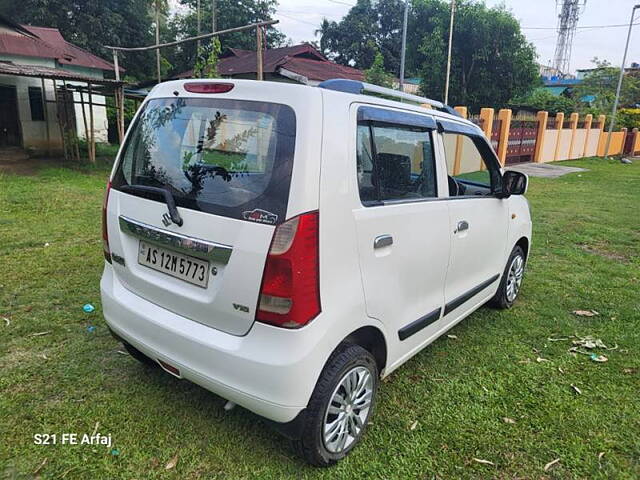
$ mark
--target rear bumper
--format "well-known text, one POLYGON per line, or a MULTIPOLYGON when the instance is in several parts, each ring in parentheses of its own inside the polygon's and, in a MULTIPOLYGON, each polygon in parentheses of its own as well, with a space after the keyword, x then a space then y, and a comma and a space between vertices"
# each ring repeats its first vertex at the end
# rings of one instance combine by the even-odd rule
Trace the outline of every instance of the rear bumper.
POLYGON ((106 264, 101 283, 102 306, 105 320, 114 333, 151 358, 163 361, 179 369, 180 377, 191 381, 231 401, 275 422, 290 422, 305 408, 326 359, 309 342, 311 332, 306 329, 291 331, 256 323, 246 336, 241 337, 228 334, 177 315, 142 298, 125 289, 114 274, 112 265, 106 264))

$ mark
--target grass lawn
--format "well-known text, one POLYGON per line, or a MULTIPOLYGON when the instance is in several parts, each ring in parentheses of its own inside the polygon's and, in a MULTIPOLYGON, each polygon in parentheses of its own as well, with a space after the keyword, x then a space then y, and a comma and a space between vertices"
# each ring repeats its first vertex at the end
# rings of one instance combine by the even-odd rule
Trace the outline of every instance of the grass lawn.
POLYGON ((44 169, 34 176, 0 175, 0 473, 9 478, 63 478, 189 479, 372 478, 378 479, 533 478, 640 478, 640 161, 628 166, 598 158, 562 163, 590 170, 556 179, 531 179, 529 197, 534 219, 533 251, 520 299, 511 311, 497 311, 483 308, 419 354, 382 384, 377 410, 363 444, 334 469, 311 469, 295 456, 290 445, 261 422, 259 418, 241 408, 223 412, 224 400, 194 385, 145 368, 125 354, 109 334, 100 313, 99 284, 102 267, 100 210, 107 169, 44 169), (112 434, 115 451, 102 446, 34 445, 34 433, 92 433, 112 434), (568 353, 573 336, 598 338, 614 350, 595 349, 609 360, 599 364, 586 355, 568 353), (592 317, 575 316, 571 311, 592 309, 600 313, 592 317), (81 307, 91 301, 97 309, 86 315, 81 307), (168 470, 164 467, 177 455, 177 466, 168 470), (545 471, 546 463, 561 459, 545 471))

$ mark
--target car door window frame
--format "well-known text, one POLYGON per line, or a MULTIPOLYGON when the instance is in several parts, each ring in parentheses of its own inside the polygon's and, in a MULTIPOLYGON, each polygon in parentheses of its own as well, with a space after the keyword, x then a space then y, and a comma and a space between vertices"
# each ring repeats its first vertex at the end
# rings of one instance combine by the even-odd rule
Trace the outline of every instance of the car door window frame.
MULTIPOLYGON (((469 195, 453 196, 449 195, 447 198, 451 200, 475 198, 501 198, 503 190, 502 179, 502 167, 496 154, 480 129, 476 126, 442 119, 437 119, 437 127, 441 142, 445 144, 441 134, 448 133, 452 133, 462 135, 470 139, 476 147, 481 158, 490 175, 490 182, 491 194, 487 195, 469 195)), ((445 162, 447 161, 445 152, 445 162)))
MULTIPOLYGON (((428 134, 431 152, 434 191, 433 196, 428 197, 389 199, 381 199, 381 186, 376 184, 376 200, 362 200, 360 193, 360 181, 357 181, 359 202, 364 206, 369 207, 424 202, 442 199, 439 195, 440 189, 440 182, 438 177, 439 161, 436 147, 437 131, 437 123, 433 117, 416 113, 369 106, 364 105, 357 108, 357 117, 356 132, 359 126, 364 125, 368 126, 369 144, 372 160, 372 172, 378 172, 379 165, 376 159, 378 153, 375 141, 374 127, 416 129, 420 129, 428 134)), ((357 173, 357 161, 356 163, 356 175, 357 173)))

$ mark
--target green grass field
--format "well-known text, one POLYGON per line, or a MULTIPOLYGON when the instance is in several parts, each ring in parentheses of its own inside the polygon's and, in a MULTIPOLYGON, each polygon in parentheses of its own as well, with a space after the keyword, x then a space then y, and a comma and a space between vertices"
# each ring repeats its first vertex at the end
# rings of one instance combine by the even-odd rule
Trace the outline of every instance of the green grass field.
POLYGON ((520 299, 509 312, 482 308, 452 330, 427 348, 382 383, 376 412, 364 442, 341 464, 327 471, 310 468, 295 456, 288 442, 264 425, 258 417, 242 409, 223 412, 224 400, 198 387, 144 367, 125 354, 109 334, 100 313, 99 281, 103 264, 100 230, 100 211, 107 169, 44 169, 34 176, 0 175, 0 474, 5 478, 98 479, 264 479, 298 478, 437 479, 467 478, 640 479, 640 161, 630 166, 599 159, 564 162, 590 171, 554 179, 532 179, 529 194, 534 220, 533 251, 520 299), (112 434, 113 447, 77 445, 34 445, 34 434, 93 433, 112 434), (568 353, 573 337, 592 335, 614 350, 594 349, 609 358, 606 363, 593 362, 588 355, 568 353), (577 316, 571 311, 592 309, 600 313, 592 317, 577 316), (96 306, 95 313, 84 314, 82 306, 89 302, 96 306), (545 471, 544 466, 556 459, 560 460, 545 471), (165 467, 178 456, 174 468, 165 467))

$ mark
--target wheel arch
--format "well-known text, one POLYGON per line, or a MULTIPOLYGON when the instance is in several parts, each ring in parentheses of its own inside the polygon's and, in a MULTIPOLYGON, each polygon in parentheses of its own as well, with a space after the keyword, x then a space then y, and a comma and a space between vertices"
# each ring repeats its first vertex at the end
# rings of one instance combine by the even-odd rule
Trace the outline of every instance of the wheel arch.
POLYGON ((515 246, 519 246, 523 250, 526 261, 528 259, 529 249, 529 240, 527 237, 523 236, 515 243, 515 246))
POLYGON ((368 325, 359 328, 348 335, 340 344, 348 343, 355 344, 360 346, 371 353, 375 359, 379 372, 383 371, 387 364, 387 359, 388 353, 387 344, 383 332, 375 326, 368 325))

